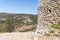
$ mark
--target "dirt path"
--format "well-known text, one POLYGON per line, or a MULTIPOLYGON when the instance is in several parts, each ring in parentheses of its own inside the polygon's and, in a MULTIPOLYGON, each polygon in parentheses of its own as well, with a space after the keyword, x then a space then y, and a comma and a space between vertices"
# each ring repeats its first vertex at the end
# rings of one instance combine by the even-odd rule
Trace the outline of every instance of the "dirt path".
POLYGON ((32 37, 33 33, 34 32, 14 32, 12 33, 4 33, 0 34, 0 40, 33 40, 33 35, 32 37))

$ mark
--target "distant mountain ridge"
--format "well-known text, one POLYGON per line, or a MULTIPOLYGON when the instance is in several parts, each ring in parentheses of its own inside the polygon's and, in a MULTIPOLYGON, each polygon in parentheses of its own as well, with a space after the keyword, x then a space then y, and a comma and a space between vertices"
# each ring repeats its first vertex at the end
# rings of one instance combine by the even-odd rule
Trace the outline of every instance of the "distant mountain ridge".
POLYGON ((11 15, 15 16, 16 15, 20 15, 23 16, 21 15, 28 16, 33 16, 35 14, 31 14, 19 13, 21 14, 17 13, 12 13, 0 12, 0 18, 3 17, 11 15))

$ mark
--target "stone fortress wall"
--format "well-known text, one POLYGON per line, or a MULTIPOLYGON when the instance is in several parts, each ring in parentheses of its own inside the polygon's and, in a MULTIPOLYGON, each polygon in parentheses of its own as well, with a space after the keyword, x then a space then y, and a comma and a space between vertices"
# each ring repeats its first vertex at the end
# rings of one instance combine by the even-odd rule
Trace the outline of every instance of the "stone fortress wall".
POLYGON ((38 0, 38 24, 37 31, 40 32, 42 34, 44 34, 49 31, 49 26, 51 26, 53 24, 58 24, 56 23, 60 22, 60 0, 38 0), (41 31, 39 31, 39 30, 40 30, 41 31))
MULTIPOLYGON (((38 23, 35 36, 35 40, 38 40, 37 36, 39 33, 41 37, 40 36, 40 40, 41 40, 41 38, 42 36, 42 40, 48 40, 44 39, 45 37, 44 36, 47 32, 48 34, 49 29, 50 31, 49 27, 53 24, 56 24, 60 22, 60 0, 38 0, 38 23)), ((49 37, 46 37, 50 40, 53 40, 51 39, 55 40, 60 40, 60 37, 58 37, 55 39, 55 37, 51 37, 50 39, 49 38, 49 37)))

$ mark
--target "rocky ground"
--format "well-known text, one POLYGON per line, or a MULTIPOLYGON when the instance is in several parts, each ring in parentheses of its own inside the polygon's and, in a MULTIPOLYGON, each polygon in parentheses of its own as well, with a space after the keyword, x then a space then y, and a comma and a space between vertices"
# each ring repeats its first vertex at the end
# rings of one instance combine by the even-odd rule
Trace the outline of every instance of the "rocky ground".
POLYGON ((0 33, 0 40, 33 40, 33 32, 14 32, 12 33, 0 33))
MULTIPOLYGON (((34 40, 34 32, 14 32, 12 33, 0 33, 0 40, 34 40)), ((38 36, 38 40, 56 40, 60 40, 60 39, 58 39, 59 37, 47 36, 40 36, 40 34, 38 34, 37 38, 38 36)), ((36 39, 36 38, 35 37, 35 39, 36 39)))

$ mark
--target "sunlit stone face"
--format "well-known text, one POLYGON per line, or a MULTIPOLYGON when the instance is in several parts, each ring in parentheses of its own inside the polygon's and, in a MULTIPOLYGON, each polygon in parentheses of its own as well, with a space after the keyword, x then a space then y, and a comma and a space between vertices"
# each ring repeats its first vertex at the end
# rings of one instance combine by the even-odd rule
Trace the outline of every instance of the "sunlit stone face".
MULTIPOLYGON (((56 24, 60 22, 60 0, 38 0, 38 23, 36 31, 34 38, 36 40, 38 40, 39 39, 38 36, 40 36, 40 39, 41 40, 60 40, 60 37, 53 36, 49 35, 51 36, 47 36, 46 34, 47 33, 49 33, 50 29, 53 24, 56 24), (46 39, 46 35, 47 37, 46 39)), ((57 33, 57 32, 58 31, 54 32, 57 33)), ((53 29, 52 28, 52 30, 53 30, 53 29)), ((55 31, 55 30, 54 29, 54 31, 55 31)), ((60 31, 59 30, 59 32, 60 32, 60 31)))
POLYGON ((41 33, 42 34, 44 34, 48 32, 49 31, 49 27, 53 24, 55 24, 59 22, 60 22, 60 0, 38 0, 38 22, 37 31, 41 33))

